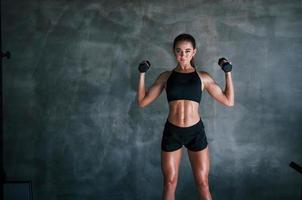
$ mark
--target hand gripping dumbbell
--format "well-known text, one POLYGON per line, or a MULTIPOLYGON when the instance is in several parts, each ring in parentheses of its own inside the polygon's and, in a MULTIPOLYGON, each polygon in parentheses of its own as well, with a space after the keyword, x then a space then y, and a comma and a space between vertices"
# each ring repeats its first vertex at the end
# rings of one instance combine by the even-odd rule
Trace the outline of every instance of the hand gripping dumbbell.
POLYGON ((222 69, 225 73, 233 71, 232 70, 232 65, 226 58, 222 57, 223 58, 219 58, 218 63, 218 64, 222 69))
POLYGON ((138 70, 142 73, 144 73, 148 71, 151 65, 149 61, 147 60, 142 61, 139 65, 138 68, 138 70))

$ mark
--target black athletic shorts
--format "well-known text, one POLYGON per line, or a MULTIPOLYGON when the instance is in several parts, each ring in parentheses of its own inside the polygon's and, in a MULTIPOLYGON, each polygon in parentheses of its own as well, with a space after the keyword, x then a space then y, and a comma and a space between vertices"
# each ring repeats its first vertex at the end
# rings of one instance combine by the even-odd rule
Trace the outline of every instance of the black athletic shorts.
POLYGON ((161 145, 161 150, 169 152, 174 151, 181 148, 183 145, 188 149, 192 151, 199 151, 205 149, 207 146, 207 140, 202 120, 200 119, 201 120, 197 123, 191 126, 187 127, 180 127, 173 124, 167 120, 164 128, 161 145))

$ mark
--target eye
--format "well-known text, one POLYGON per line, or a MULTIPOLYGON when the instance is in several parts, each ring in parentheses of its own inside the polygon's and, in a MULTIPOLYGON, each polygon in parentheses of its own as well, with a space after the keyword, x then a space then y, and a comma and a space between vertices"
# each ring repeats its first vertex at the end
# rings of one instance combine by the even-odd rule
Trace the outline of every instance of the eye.
POLYGON ((190 53, 191 51, 190 50, 186 50, 186 53, 190 53))

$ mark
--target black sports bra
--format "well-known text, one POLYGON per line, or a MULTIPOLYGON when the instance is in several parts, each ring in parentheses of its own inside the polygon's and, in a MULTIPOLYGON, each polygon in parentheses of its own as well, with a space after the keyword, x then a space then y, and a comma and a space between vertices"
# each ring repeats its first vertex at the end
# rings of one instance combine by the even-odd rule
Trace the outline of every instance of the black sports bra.
POLYGON ((193 72, 187 73, 183 73, 172 70, 172 72, 169 77, 166 84, 166 91, 168 102, 175 100, 191 100, 200 103, 202 92, 201 88, 201 84, 202 84, 199 76, 196 70, 193 72))

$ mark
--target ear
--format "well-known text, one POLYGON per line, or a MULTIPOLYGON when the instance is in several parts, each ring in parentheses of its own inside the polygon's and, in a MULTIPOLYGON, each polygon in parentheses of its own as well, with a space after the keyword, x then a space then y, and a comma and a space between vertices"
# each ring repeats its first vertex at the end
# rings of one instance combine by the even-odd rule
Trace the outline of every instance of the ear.
POLYGON ((176 56, 175 50, 176 49, 172 48, 173 55, 176 56))
POLYGON ((194 50, 193 48, 193 57, 194 57, 197 51, 196 47, 194 50))

